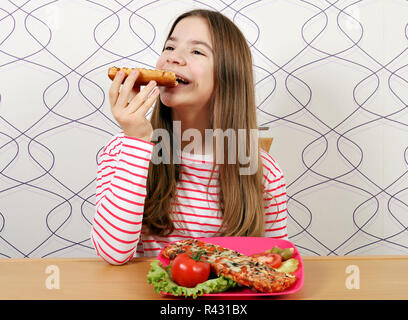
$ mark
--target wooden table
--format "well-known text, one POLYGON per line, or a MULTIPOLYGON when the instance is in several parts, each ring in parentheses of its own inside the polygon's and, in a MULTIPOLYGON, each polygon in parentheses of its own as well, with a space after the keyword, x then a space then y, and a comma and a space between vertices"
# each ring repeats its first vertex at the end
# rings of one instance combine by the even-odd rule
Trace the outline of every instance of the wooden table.
MULTIPOLYGON (((65 299, 89 299, 96 300, 103 299, 144 300, 175 299, 161 296, 153 292, 153 286, 147 283, 146 276, 153 258, 138 258, 122 266, 112 266, 99 259, 6 259, 0 260, 0 299, 50 299, 54 300, 65 299)), ((399 300, 408 298, 408 256, 358 256, 336 257, 311 257, 303 257, 305 277, 303 288, 296 294, 270 297, 270 299, 304 299, 322 300, 384 299, 399 300), (359 271, 359 289, 348 289, 346 284, 348 277, 357 277, 359 271), (357 266, 348 270, 348 266, 357 266)), ((350 284, 357 285, 356 281, 350 284)))

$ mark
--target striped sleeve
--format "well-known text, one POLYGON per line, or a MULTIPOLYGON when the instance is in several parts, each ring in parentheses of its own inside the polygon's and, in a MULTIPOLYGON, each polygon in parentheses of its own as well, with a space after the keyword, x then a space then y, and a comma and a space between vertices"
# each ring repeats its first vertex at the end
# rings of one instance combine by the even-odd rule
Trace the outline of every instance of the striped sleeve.
POLYGON ((146 193, 146 185, 148 170, 153 148, 153 144, 142 140, 129 137, 119 134, 110 139, 98 159, 98 167, 96 187, 96 210, 91 230, 91 239, 98 255, 110 264, 119 265, 126 263, 134 256, 140 236, 146 193))
POLYGON ((264 183, 264 198, 265 220, 265 237, 288 240, 287 225, 287 209, 286 205, 287 199, 285 178, 277 162, 267 152, 262 152, 261 156, 263 161, 264 183))

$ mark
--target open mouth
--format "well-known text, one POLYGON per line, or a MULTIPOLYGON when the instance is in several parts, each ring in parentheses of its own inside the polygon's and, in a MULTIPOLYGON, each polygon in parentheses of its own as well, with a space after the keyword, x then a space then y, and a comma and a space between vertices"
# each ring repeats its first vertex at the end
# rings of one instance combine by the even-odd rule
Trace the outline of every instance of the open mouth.
POLYGON ((179 76, 177 76, 176 81, 180 84, 188 85, 190 82, 187 80, 179 76))

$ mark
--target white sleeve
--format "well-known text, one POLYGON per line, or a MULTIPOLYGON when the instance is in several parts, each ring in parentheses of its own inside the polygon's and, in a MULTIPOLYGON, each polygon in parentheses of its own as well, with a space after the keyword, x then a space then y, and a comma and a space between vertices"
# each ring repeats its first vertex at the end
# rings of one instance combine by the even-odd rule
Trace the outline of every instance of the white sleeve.
POLYGON ((277 162, 267 153, 263 153, 264 171, 264 198, 265 220, 265 237, 275 238, 288 240, 287 225, 287 209, 286 205, 287 201, 286 184, 284 176, 277 162))
POLYGON ((125 263, 133 257, 140 238, 146 193, 146 186, 148 171, 154 144, 142 140, 124 136, 123 134, 112 137, 98 158, 98 168, 96 186, 96 211, 92 223, 91 238, 98 255, 107 262, 114 265, 120 265, 125 263))

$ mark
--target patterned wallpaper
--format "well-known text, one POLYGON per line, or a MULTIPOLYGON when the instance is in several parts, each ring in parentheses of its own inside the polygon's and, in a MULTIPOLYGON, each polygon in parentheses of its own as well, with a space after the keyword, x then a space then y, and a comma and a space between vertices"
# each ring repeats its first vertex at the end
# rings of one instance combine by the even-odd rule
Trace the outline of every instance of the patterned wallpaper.
POLYGON ((278 160, 287 178, 289 229, 290 239, 304 255, 408 254, 408 0, 266 0, 262 1, 248 0, 173 1, 167 0, 53 0, 3 0, 0 5, 0 258, 40 257, 95 257, 89 237, 90 227, 94 212, 96 157, 109 137, 120 130, 111 115, 107 94, 110 82, 106 75, 109 65, 154 67, 171 22, 179 13, 194 8, 206 8, 221 11, 235 22, 245 34, 253 52, 259 124, 270 128, 265 135, 274 136, 274 141, 270 153, 278 160))

